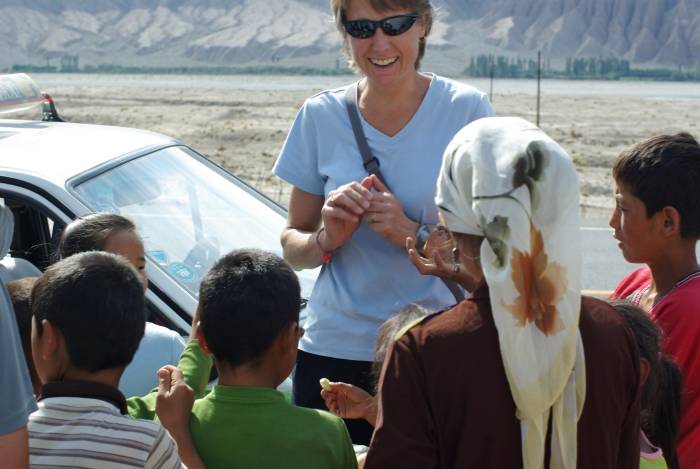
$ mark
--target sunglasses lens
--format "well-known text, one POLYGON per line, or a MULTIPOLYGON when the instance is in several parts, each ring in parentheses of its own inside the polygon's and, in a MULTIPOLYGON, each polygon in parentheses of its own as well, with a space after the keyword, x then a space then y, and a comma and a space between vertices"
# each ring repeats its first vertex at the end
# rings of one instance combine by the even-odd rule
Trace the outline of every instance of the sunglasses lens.
POLYGON ((355 20, 351 21, 346 21, 344 24, 346 30, 349 35, 356 38, 369 38, 374 34, 375 30, 375 25, 372 21, 366 20, 355 20))
POLYGON ((400 15, 402 16, 397 16, 383 20, 381 25, 383 30, 385 34, 392 36, 401 34, 407 31, 412 26, 416 19, 416 15, 400 15))

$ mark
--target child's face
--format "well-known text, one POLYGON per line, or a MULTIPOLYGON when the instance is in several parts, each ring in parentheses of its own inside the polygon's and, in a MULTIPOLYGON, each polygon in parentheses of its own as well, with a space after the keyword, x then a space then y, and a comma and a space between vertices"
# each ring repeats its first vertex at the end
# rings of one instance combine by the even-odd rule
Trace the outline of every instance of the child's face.
POLYGON ((123 231, 119 231, 110 235, 107 239, 104 246, 104 250, 111 253, 121 255, 127 258, 132 265, 136 268, 138 272, 145 289, 147 288, 148 282, 145 267, 145 254, 143 242, 137 233, 132 230, 127 230, 123 231))
POLYGON ((621 182, 616 182, 615 195, 616 204, 609 221, 609 225, 614 229, 614 238, 619 241, 618 245, 627 261, 633 263, 646 263, 653 259, 664 251, 663 238, 660 230, 663 224, 663 215, 659 212, 647 218, 645 203, 633 194, 627 185, 621 182))

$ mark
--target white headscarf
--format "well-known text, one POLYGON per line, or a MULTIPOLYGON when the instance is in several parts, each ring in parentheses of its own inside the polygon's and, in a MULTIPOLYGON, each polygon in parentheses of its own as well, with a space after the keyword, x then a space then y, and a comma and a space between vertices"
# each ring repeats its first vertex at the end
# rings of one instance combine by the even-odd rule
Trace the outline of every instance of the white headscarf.
POLYGON ((552 409, 551 468, 576 468, 577 426, 585 398, 585 367, 582 344, 578 328, 581 296, 581 248, 579 226, 579 190, 575 167, 565 151, 537 127, 522 119, 497 117, 477 120, 461 130, 446 149, 438 185, 436 201, 448 229, 453 232, 482 236, 481 263, 490 292, 490 300, 507 378, 521 424, 523 465, 526 469, 541 469, 544 465, 547 424, 552 409))

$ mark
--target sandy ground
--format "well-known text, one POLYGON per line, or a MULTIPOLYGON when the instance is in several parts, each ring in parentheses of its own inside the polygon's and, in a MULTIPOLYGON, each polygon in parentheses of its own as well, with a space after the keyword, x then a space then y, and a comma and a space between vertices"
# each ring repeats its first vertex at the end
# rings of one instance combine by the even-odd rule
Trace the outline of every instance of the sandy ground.
MULTIPOLYGON (((284 205, 288 200, 289 187, 271 174, 271 169, 298 108, 306 98, 319 90, 289 91, 207 91, 188 89, 157 89, 98 85, 94 86, 64 86, 53 96, 59 104, 61 113, 68 121, 142 128, 170 135, 179 139, 208 156, 284 205)), ((685 130, 699 136, 700 100, 680 100, 668 101, 639 98, 550 96, 543 99, 541 110, 541 127, 573 156, 581 176, 582 206, 608 208, 612 205, 610 167, 617 154, 628 145, 657 133, 685 130)), ((493 104, 498 114, 520 116, 535 122, 535 98, 531 96, 495 94, 493 104)))

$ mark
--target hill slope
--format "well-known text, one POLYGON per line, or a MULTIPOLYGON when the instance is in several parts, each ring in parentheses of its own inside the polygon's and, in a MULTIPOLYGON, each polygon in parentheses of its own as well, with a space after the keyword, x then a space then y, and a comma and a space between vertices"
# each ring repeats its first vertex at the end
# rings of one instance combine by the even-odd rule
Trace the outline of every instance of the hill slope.
MULTIPOLYGON (((126 65, 236 65, 262 63, 332 67, 340 56, 340 41, 331 19, 327 0, 92 0, 86 3, 67 0, 0 0, 0 68, 19 63, 43 64, 49 58, 70 54, 79 54, 81 63, 110 63, 126 65)), ((638 63, 677 65, 700 64, 700 0, 489 0, 433 0, 440 13, 430 43, 427 64, 462 70, 469 56, 481 53, 528 55, 539 49, 555 60, 570 56, 616 56, 638 63)))

